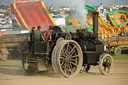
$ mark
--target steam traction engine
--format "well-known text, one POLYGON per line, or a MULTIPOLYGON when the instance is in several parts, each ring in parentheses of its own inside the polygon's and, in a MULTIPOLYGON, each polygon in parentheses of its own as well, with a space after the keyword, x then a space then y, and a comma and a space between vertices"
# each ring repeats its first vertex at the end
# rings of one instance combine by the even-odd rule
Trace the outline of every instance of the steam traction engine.
MULTIPOLYGON (((66 77, 72 77, 78 74, 80 71, 82 67, 82 66, 86 68, 85 71, 87 71, 90 69, 90 65, 99 65, 99 69, 101 73, 105 75, 109 75, 112 71, 113 67, 113 60, 111 56, 111 55, 104 53, 104 46, 102 42, 98 40, 98 13, 94 11, 93 15, 94 33, 87 32, 84 30, 79 30, 75 33, 61 33, 61 31, 58 31, 60 32, 53 30, 56 32, 52 34, 53 41, 47 41, 49 42, 37 41, 33 42, 34 43, 34 53, 31 53, 32 44, 33 43, 29 41, 20 42, 19 45, 19 52, 22 56, 22 63, 24 70, 28 73, 32 73, 36 71, 45 71, 51 69, 52 69, 57 73, 62 75, 66 77)), ((56 26, 55 28, 57 29, 58 27, 56 26)))

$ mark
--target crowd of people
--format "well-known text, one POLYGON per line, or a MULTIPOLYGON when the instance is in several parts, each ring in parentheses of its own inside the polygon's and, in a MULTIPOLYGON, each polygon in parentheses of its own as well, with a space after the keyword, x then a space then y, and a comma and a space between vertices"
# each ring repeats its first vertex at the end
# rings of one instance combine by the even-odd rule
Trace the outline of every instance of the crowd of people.
POLYGON ((37 29, 36 27, 32 27, 30 34, 31 48, 31 52, 33 55, 34 51, 34 43, 32 42, 37 41, 44 41, 45 42, 53 40, 52 39, 53 26, 49 26, 49 29, 43 32, 41 30, 41 26, 37 26, 37 29))
POLYGON ((37 29, 36 27, 32 27, 30 35, 30 41, 44 41, 45 42, 49 40, 50 42, 52 39, 53 26, 49 26, 49 29, 43 32, 45 33, 43 33, 40 31, 41 27, 42 26, 37 26, 37 29))

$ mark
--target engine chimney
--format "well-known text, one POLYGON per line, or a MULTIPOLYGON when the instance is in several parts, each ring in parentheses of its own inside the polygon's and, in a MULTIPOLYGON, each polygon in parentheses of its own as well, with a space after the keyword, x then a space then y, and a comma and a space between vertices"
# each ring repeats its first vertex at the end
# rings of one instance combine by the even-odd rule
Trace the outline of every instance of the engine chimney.
POLYGON ((93 32, 96 36, 96 40, 98 40, 98 14, 100 14, 96 11, 94 11, 93 14, 93 32))

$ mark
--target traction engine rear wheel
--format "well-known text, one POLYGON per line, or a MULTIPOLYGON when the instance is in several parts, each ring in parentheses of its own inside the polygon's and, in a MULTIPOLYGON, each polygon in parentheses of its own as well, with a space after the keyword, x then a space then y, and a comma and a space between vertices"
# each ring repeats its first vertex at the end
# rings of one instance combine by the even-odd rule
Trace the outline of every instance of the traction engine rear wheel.
POLYGON ((34 74, 35 72, 35 70, 30 68, 27 61, 27 57, 30 55, 24 55, 26 56, 22 56, 22 64, 23 68, 26 72, 26 73, 30 74, 34 74))
POLYGON ((100 56, 99 65, 99 71, 102 73, 100 74, 106 75, 110 75, 112 73, 114 66, 114 64, 112 56, 108 54, 105 54, 100 56))
POLYGON ((78 43, 72 40, 63 40, 58 43, 57 44, 53 50, 52 57, 52 66, 55 72, 56 72, 66 77, 72 77, 77 75, 82 67, 83 59, 82 51, 78 43))

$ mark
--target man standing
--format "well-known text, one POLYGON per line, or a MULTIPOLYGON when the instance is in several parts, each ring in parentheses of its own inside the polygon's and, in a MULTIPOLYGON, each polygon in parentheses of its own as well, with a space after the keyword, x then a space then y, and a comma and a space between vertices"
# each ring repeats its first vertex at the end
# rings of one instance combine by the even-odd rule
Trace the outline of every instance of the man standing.
POLYGON ((42 34, 41 30, 40 32, 41 26, 38 26, 36 31, 34 31, 34 40, 36 41, 40 41, 42 34))

